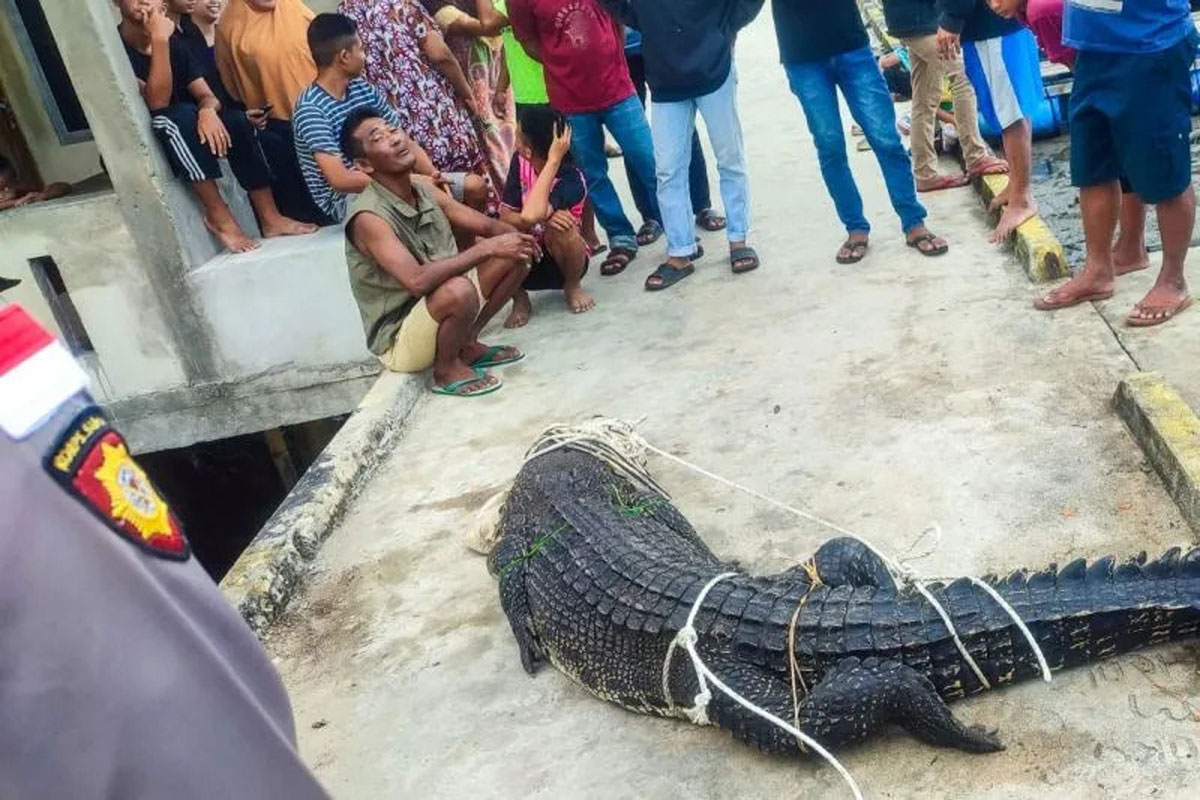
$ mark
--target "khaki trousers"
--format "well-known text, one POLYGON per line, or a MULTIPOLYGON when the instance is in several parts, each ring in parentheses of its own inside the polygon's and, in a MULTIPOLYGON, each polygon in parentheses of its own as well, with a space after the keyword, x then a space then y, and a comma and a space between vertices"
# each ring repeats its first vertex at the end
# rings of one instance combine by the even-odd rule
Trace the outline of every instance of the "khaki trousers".
POLYGON ((964 63, 960 54, 949 60, 942 59, 937 50, 936 36, 932 34, 926 36, 902 39, 909 52, 913 94, 911 144, 914 175, 917 181, 928 181, 937 177, 937 155, 934 148, 936 112, 942 97, 943 78, 948 78, 951 87, 956 128, 968 169, 992 153, 979 132, 976 94, 965 73, 964 63))

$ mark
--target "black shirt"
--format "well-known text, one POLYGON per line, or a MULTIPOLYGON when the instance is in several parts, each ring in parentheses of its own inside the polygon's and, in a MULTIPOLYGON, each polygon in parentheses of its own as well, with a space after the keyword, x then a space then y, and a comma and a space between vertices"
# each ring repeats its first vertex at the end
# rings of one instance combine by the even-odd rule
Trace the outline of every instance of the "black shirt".
POLYGON ((869 40, 855 0, 773 0, 772 6, 781 59, 786 64, 820 60, 868 46, 869 40))
MULTIPOLYGON (((169 39, 170 59, 172 75, 172 93, 170 103, 174 105, 182 103, 195 104, 195 100, 187 87, 197 79, 205 77, 202 66, 197 62, 182 39, 176 34, 169 39)), ((123 43, 135 75, 142 81, 147 81, 150 71, 151 57, 123 43)))
MULTIPOLYGON (((565 210, 571 211, 575 209, 582 211, 582 206, 587 197, 585 179, 578 168, 569 162, 561 165, 548 199, 550 208, 554 211, 565 210)), ((525 186, 522 180, 522 166, 523 156, 514 153, 503 191, 501 201, 507 207, 518 212, 522 210, 526 192, 532 189, 532 184, 525 186)))
POLYGON ((203 70, 203 76, 210 88, 221 104, 222 108, 241 107, 241 104, 234 101, 224 86, 216 62, 214 48, 209 45, 203 33, 195 24, 188 15, 181 15, 177 32, 172 38, 181 40, 187 48, 193 60, 203 70))

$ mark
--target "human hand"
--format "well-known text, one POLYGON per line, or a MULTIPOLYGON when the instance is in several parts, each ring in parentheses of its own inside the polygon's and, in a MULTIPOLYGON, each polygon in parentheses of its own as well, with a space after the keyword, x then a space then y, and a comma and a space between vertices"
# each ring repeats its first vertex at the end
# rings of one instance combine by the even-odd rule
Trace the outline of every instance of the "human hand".
POLYGON ((528 264, 534 260, 537 254, 537 247, 535 239, 530 235, 519 233, 506 233, 483 241, 483 245, 488 256, 496 258, 511 260, 521 260, 528 264))
POLYGON ((258 109, 251 109, 246 112, 247 117, 253 126, 260 131, 265 129, 269 118, 267 108, 260 108, 258 109))
POLYGON ((231 137, 216 111, 210 108, 201 108, 198 115, 197 131, 201 143, 207 145, 212 153, 219 158, 226 155, 231 145, 231 137))
POLYGON ((554 133, 554 137, 549 149, 548 155, 550 160, 561 162, 570 151, 572 139, 572 133, 570 125, 564 121, 555 123, 554 133))
POLYGON ((175 24, 165 13, 162 5, 155 5, 146 12, 142 22, 144 28, 152 43, 165 44, 175 32, 176 28, 175 24))
POLYGON ((936 37, 938 52, 943 59, 948 60, 954 60, 961 51, 960 33, 953 33, 939 27, 936 37))
POLYGON ((546 226, 550 229, 559 232, 567 232, 577 227, 579 222, 571 212, 566 210, 556 210, 546 222, 546 226))

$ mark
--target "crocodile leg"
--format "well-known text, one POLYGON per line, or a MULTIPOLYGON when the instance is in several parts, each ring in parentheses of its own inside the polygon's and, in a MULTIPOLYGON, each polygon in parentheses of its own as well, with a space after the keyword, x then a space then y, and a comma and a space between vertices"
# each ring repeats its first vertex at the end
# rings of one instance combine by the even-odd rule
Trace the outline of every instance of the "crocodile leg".
POLYGON ((832 586, 848 585, 856 587, 873 586, 879 588, 895 588, 894 580, 880 557, 860 541, 849 537, 838 537, 825 542, 814 554, 814 561, 818 575, 823 583, 832 586))
POLYGON ((930 681, 914 669, 896 661, 871 658, 861 660, 852 656, 841 661, 823 677, 804 702, 800 713, 801 729, 825 746, 832 748, 861 741, 890 724, 897 724, 927 743, 979 753, 992 752, 1004 749, 996 737, 979 726, 965 726, 955 718, 930 681))
POLYGON ((545 661, 544 653, 536 638, 525 583, 525 551, 520 539, 514 536, 501 539, 491 556, 491 564, 499 575, 501 604, 517 641, 523 669, 531 675, 535 674, 538 662, 545 661))

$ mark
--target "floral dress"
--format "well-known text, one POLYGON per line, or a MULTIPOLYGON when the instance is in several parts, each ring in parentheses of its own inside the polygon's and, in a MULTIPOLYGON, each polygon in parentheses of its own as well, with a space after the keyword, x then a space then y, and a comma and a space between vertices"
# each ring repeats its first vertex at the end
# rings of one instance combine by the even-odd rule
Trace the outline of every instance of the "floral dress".
MULTIPOLYGON (((497 104, 498 90, 504 62, 503 41, 501 37, 475 37, 445 34, 448 47, 457 58, 475 94, 476 105, 480 115, 481 133, 489 164, 489 173, 494 186, 503 187, 514 152, 516 135, 515 110, 511 89, 507 89, 497 104), (496 115, 495 105, 504 105, 504 115, 496 115)), ((438 7, 434 17, 444 29, 458 16, 474 16, 474 0, 427 0, 428 3, 438 7)))
POLYGON ((471 172, 488 179, 495 195, 495 181, 470 112, 458 101, 452 83, 426 60, 422 48, 422 41, 430 30, 437 30, 437 25, 417 0, 341 0, 338 11, 356 21, 367 56, 365 78, 383 95, 399 114, 406 132, 428 153, 435 166, 442 172, 471 172))

